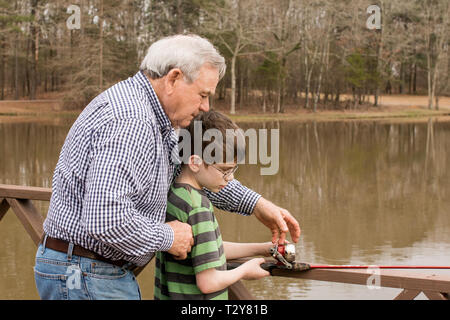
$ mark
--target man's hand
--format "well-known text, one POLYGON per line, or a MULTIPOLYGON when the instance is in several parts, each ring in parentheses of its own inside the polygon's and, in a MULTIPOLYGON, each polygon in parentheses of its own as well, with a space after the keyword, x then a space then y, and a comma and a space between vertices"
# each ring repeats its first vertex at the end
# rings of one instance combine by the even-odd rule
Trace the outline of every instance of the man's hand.
POLYGON ((284 244, 286 240, 286 233, 289 232, 294 243, 298 242, 301 232, 299 224, 295 218, 285 209, 281 208, 277 206, 271 202, 261 197, 257 202, 254 209, 253 213, 256 217, 260 221, 271 230, 272 236, 272 242, 274 243, 278 240, 278 244, 284 244))
POLYGON ((174 238, 172 246, 167 252, 173 255, 175 259, 179 260, 183 260, 187 258, 187 253, 191 252, 191 248, 194 244, 194 240, 191 227, 189 224, 185 223, 176 220, 165 223, 172 228, 174 232, 174 238))

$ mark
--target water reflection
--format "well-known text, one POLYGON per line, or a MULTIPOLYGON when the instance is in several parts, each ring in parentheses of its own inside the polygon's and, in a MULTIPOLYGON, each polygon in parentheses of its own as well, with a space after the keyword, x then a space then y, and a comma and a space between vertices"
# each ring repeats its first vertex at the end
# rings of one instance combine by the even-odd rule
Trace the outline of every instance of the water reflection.
MULTIPOLYGON (((425 264, 450 265, 450 204, 446 196, 450 190, 448 151, 450 146, 450 124, 431 121, 424 123, 410 123, 398 124, 374 122, 298 123, 283 123, 281 127, 280 173, 272 177, 260 177, 257 169, 249 166, 239 172, 239 180, 251 182, 253 188, 287 208, 302 224, 302 240, 298 248, 303 261, 336 264, 425 264)), ((346 298, 361 297, 361 293, 368 293, 366 288, 351 286, 340 292, 343 286, 284 279, 267 279, 264 289, 251 281, 247 284, 256 292, 266 292, 268 287, 273 287, 273 298, 278 299, 290 298, 327 297, 339 298, 343 293, 346 298), (289 288, 288 297, 279 291, 279 286, 289 288)), ((250 241, 255 237, 255 232, 246 232, 248 225, 239 225, 239 218, 232 218, 241 240, 250 241)), ((384 289, 375 296, 390 299, 395 294, 384 289)), ((261 227, 258 234, 262 242, 270 235, 261 227)), ((231 220, 228 216, 220 221, 226 224, 231 220)), ((227 234, 233 238, 233 231, 227 234)), ((375 297, 372 291, 368 297, 375 297)))
MULTIPOLYGON (((272 201, 288 209, 301 222, 302 236, 297 248, 303 261, 318 263, 343 264, 435 264, 450 265, 450 203, 448 199, 450 188, 449 158, 450 148, 450 123, 431 120, 420 123, 388 123, 369 121, 331 122, 276 122, 241 124, 242 128, 280 128, 280 171, 274 176, 260 176, 260 166, 242 165, 237 173, 237 178, 272 201)), ((50 187, 52 174, 62 145, 72 122, 67 120, 64 124, 32 123, 0 123, 0 183, 50 187)), ((37 298, 32 270, 34 263, 34 245, 12 212, 8 212, 0 224, 0 229, 4 242, 0 250, 0 298, 37 298)), ((256 297, 269 299, 328 298, 392 298, 398 290, 388 289, 372 292, 361 286, 345 285, 314 281, 303 281, 281 278, 270 278, 259 281, 245 281, 256 297)), ((218 216, 224 239, 234 241, 268 241, 271 234, 254 217, 244 218, 237 215, 219 212, 218 216)), ((151 298, 153 287, 153 264, 139 278, 144 298, 151 298)), ((47 203, 37 204, 42 212, 47 212, 47 203)))
POLYGON ((0 123, 0 151, 3 156, 0 160, 0 177, 1 183, 10 184, 50 187, 52 174, 57 162, 59 153, 68 131, 70 125, 61 126, 49 124, 29 123, 0 123))

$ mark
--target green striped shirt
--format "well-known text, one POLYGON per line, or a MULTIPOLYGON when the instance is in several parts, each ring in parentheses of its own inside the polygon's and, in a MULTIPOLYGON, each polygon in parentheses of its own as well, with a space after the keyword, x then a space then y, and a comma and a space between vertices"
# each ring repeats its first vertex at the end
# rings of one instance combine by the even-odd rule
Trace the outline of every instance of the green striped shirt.
POLYGON ((203 294, 196 285, 196 273, 212 268, 219 270, 226 270, 226 260, 223 247, 222 239, 212 204, 203 191, 186 184, 174 183, 171 187, 168 196, 166 222, 177 220, 191 225, 195 244, 185 260, 175 260, 172 255, 166 252, 157 252, 156 258, 154 298, 158 300, 174 299, 181 300, 228 300, 228 289, 209 294, 203 294))

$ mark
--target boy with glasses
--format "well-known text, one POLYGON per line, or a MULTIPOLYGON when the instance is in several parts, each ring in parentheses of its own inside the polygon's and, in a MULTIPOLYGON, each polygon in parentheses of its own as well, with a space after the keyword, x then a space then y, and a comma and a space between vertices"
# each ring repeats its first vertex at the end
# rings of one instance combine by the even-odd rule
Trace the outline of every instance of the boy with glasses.
POLYGON ((191 225, 194 238, 194 244, 186 259, 182 260, 166 252, 158 252, 156 256, 155 285, 155 299, 207 300, 212 299, 227 300, 228 296, 227 288, 234 283, 242 279, 249 280, 262 278, 270 274, 261 268, 260 264, 264 262, 264 258, 255 258, 250 260, 233 270, 226 270, 226 260, 260 255, 269 256, 269 250, 272 246, 272 242, 260 243, 241 243, 223 242, 212 205, 202 188, 215 192, 219 192, 234 178, 233 174, 237 169, 238 152, 243 152, 244 145, 240 144, 236 135, 230 140, 227 136, 227 131, 239 129, 229 118, 215 111, 210 111, 198 115, 188 128, 191 139, 191 153, 186 163, 182 165, 181 172, 170 189, 168 196, 166 222, 177 220, 191 225), (195 124, 200 120, 202 137, 207 130, 213 129, 221 133, 222 141, 218 138, 209 143, 203 140, 201 150, 196 150, 194 138, 195 124), (211 154, 215 160, 217 155, 222 156, 223 161, 213 163, 210 157, 204 156, 205 151, 210 143, 216 147, 211 154), (231 150, 234 161, 228 161, 231 150), (195 151, 201 151, 201 154, 195 154, 195 151))

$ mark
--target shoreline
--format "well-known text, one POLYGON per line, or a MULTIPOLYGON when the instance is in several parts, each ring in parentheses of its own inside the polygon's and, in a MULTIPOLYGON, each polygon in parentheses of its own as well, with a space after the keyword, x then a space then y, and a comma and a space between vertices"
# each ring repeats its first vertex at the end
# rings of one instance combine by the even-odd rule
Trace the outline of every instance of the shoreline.
MULTIPOLYGON (((422 105, 417 105, 417 100, 424 100, 425 96, 390 96, 383 98, 383 102, 387 102, 389 97, 392 101, 389 105, 384 104, 377 107, 369 106, 363 106, 359 109, 353 110, 319 110, 316 112, 302 108, 296 108, 291 106, 287 106, 284 113, 277 113, 267 112, 265 113, 257 112, 255 107, 242 110, 237 110, 237 114, 231 114, 223 105, 215 110, 222 112, 231 118, 234 122, 255 122, 278 121, 345 121, 368 120, 381 120, 401 122, 408 121, 423 121, 429 118, 438 118, 446 121, 450 120, 450 98, 443 97, 444 102, 439 110, 430 110, 422 105)), ((50 99, 41 100, 20 100, 0 101, 0 123, 11 122, 56 121, 55 117, 61 119, 69 119, 77 117, 82 110, 62 110, 62 100, 50 99)))
POLYGON ((324 122, 347 121, 381 121, 381 120, 401 122, 410 121, 426 121, 430 118, 437 118, 448 121, 450 120, 450 110, 437 110, 405 109, 400 110, 390 110, 356 111, 329 111, 307 112, 309 111, 295 113, 273 114, 256 114, 234 115, 226 113, 233 121, 240 122, 253 122, 276 121, 298 121, 302 122, 317 121, 324 122))

